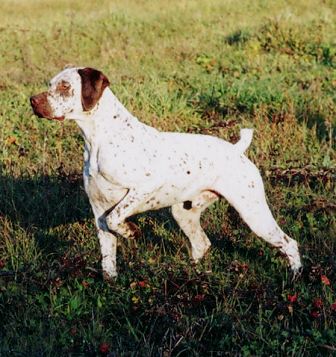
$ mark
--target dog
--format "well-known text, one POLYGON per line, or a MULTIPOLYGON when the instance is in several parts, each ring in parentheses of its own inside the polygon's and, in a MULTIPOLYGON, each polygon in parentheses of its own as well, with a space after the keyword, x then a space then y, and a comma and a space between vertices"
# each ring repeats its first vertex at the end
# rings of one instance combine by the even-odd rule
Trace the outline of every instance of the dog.
POLYGON ((36 116, 59 121, 71 119, 76 121, 82 133, 85 142, 84 155, 84 184, 94 215, 101 249, 103 274, 106 279, 111 279, 117 276, 116 258, 117 242, 117 235, 127 238, 135 238, 139 233, 138 227, 127 219, 136 214, 165 207, 171 207, 173 217, 190 241, 191 255, 194 262, 199 262, 208 250, 211 244, 200 224, 201 212, 222 196, 237 210, 241 217, 255 234, 282 252, 287 258, 294 275, 300 271, 302 266, 297 242, 282 231, 274 219, 266 201, 263 182, 258 169, 244 154, 252 141, 252 129, 241 129, 241 139, 235 145, 216 137, 205 135, 168 132, 163 132, 142 123, 130 113, 118 100, 109 88, 110 83, 108 79, 100 70, 86 68, 66 68, 51 80, 48 90, 29 98, 36 116))

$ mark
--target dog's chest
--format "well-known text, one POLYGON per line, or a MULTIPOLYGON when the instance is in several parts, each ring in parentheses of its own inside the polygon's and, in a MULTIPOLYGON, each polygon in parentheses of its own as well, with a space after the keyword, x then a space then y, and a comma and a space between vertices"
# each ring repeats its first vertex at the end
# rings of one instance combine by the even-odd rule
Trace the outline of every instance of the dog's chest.
POLYGON ((84 165, 83 176, 85 189, 91 201, 93 201, 100 204, 100 205, 109 207, 115 203, 119 202, 125 194, 126 194, 127 190, 119 184, 110 179, 108 181, 101 172, 100 172, 95 149, 91 152, 86 149, 84 153, 84 165))

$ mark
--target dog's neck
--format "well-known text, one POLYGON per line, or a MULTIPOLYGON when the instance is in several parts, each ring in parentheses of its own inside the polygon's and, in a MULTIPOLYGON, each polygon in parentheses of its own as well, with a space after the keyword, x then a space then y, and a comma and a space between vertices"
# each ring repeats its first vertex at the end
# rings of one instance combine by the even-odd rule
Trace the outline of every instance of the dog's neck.
POLYGON ((140 124, 140 122, 128 112, 128 111, 116 97, 108 87, 104 91, 102 96, 97 104, 91 111, 85 112, 81 115, 73 118, 77 123, 81 130, 84 139, 87 146, 91 147, 95 145, 95 140, 98 140, 97 132, 103 130, 107 130, 111 131, 111 135, 113 135, 113 122, 118 124, 118 128, 130 122, 140 124))

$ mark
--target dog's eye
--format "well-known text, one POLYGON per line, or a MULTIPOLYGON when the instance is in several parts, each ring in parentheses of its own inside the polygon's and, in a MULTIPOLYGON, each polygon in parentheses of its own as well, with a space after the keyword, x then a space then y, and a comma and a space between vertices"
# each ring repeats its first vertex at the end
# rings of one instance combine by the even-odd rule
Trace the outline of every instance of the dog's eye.
POLYGON ((57 84, 56 88, 56 92, 58 93, 62 96, 69 96, 71 87, 70 83, 66 81, 61 81, 57 84))
POLYGON ((66 82, 61 82, 59 86, 59 89, 63 90, 67 90, 70 89, 70 83, 66 82))

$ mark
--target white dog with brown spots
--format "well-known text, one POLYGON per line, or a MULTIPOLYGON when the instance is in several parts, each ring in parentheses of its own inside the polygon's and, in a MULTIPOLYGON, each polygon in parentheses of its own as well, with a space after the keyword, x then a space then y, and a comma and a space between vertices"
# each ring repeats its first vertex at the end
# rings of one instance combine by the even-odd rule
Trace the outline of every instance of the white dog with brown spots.
POLYGON ((171 206, 173 216, 190 241, 192 259, 197 263, 212 245, 200 225, 200 216, 203 210, 222 196, 232 205, 255 234, 277 248, 287 256, 291 268, 295 274, 302 268, 297 242, 283 232, 274 219, 266 201, 263 182, 258 169, 244 154, 252 139, 252 129, 242 129, 240 142, 233 144, 212 136, 166 132, 161 132, 138 121, 118 100, 109 88, 109 81, 103 73, 91 68, 67 68, 52 79, 48 91, 31 97, 31 105, 36 116, 58 120, 71 119, 76 121, 82 132, 85 143, 84 156, 84 183, 94 214, 101 248, 103 273, 106 278, 112 278, 117 275, 116 262, 117 234, 127 238, 133 238, 138 232, 137 226, 127 220, 130 216, 150 210, 171 206))

